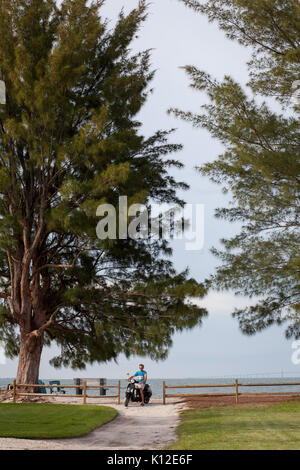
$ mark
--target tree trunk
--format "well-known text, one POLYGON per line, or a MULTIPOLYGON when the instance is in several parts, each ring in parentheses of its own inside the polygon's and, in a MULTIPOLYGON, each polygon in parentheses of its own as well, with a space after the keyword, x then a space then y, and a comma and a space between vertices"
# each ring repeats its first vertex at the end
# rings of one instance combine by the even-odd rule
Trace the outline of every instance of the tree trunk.
MULTIPOLYGON (((43 345, 43 335, 32 335, 34 334, 26 335, 21 333, 20 346, 19 359, 17 375, 16 380, 17 384, 38 384, 40 362, 43 345)), ((26 390, 32 392, 32 389, 30 390, 26 390)))

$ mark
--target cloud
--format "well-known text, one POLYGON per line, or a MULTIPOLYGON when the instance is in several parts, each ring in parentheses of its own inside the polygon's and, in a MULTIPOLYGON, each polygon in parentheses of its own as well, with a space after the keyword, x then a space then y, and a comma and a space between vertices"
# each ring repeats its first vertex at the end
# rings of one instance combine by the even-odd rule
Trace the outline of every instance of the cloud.
POLYGON ((230 292, 216 292, 212 291, 203 299, 193 299, 193 302, 202 307, 207 309, 209 314, 221 314, 230 315, 235 308, 244 308, 255 303, 258 299, 252 299, 242 296, 237 296, 230 292))

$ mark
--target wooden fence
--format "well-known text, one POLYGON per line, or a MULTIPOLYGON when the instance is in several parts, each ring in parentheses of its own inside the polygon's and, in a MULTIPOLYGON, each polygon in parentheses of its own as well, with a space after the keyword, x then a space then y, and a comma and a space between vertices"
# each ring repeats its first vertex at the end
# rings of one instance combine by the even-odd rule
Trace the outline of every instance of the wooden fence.
POLYGON ((274 383, 239 383, 237 378, 234 383, 230 384, 212 384, 190 385, 166 385, 165 380, 163 383, 163 404, 166 404, 166 398, 203 397, 234 397, 237 404, 240 396, 247 397, 271 397, 275 396, 300 397, 300 391, 292 392, 269 392, 271 393, 263 392, 259 393, 249 392, 241 393, 239 390, 240 387, 248 387, 289 386, 299 386, 300 382, 274 383), (167 389, 206 388, 228 388, 233 388, 233 391, 229 393, 203 393, 185 394, 181 393, 173 394, 166 394, 167 389))
POLYGON ((116 398, 118 404, 120 404, 121 394, 121 384, 120 379, 117 385, 88 385, 87 380, 83 380, 83 385, 71 385, 53 384, 49 385, 43 384, 17 384, 15 379, 12 384, 11 391, 12 396, 14 403, 18 397, 23 396, 43 397, 47 396, 52 397, 61 397, 63 396, 67 398, 80 398, 83 400, 83 404, 86 404, 88 398, 116 398), (42 388, 63 389, 82 389, 82 395, 67 394, 65 395, 54 393, 48 395, 44 393, 27 392, 23 390, 27 388, 33 389, 37 388, 40 389, 42 388), (102 389, 117 389, 117 395, 88 395, 87 392, 90 389, 102 389), (18 391, 19 388, 22 391, 18 391))

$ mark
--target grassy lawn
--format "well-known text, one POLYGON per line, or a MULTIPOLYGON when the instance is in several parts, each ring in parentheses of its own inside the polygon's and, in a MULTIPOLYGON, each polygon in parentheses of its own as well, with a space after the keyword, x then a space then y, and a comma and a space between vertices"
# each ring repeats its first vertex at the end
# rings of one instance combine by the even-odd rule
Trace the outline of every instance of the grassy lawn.
POLYGON ((104 406, 81 405, 45 404, 31 403, 0 403, 0 437, 31 438, 58 438, 79 436, 87 433, 97 427, 112 420, 117 415, 117 411, 112 408, 104 406))
POLYGON ((195 409, 182 412, 182 421, 178 429, 178 441, 169 449, 192 450, 253 450, 300 449, 300 401, 291 401, 272 405, 260 406, 248 405, 232 407, 221 406, 205 409, 195 409))

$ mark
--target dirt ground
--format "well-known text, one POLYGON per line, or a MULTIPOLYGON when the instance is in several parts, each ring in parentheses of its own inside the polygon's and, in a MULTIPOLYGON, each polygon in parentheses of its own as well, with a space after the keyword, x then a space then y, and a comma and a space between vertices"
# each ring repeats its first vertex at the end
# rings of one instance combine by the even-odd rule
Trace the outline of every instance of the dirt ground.
MULTIPOLYGON (((202 409, 217 406, 236 406, 235 397, 196 397, 194 398, 185 398, 184 402, 187 408, 194 409, 202 409)), ((259 406, 264 405, 283 402, 283 401, 300 400, 300 396, 284 397, 280 396, 266 397, 239 397, 239 405, 255 405, 259 406)))

